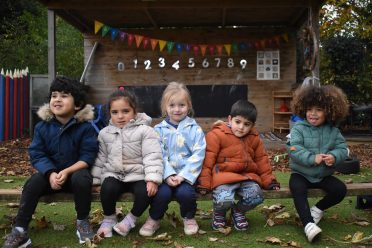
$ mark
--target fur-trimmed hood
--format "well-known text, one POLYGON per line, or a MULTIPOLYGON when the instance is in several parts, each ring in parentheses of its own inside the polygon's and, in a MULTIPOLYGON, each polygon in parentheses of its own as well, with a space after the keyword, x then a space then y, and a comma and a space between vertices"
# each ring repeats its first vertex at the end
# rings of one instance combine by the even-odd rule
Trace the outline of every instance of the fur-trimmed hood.
MULTIPOLYGON (((92 120, 94 119, 94 108, 92 105, 88 104, 84 107, 84 108, 77 112, 74 117, 76 118, 77 122, 82 122, 92 120)), ((49 103, 47 103, 42 106, 41 106, 37 112, 38 117, 45 121, 50 121, 54 116, 54 115, 51 111, 49 103)))

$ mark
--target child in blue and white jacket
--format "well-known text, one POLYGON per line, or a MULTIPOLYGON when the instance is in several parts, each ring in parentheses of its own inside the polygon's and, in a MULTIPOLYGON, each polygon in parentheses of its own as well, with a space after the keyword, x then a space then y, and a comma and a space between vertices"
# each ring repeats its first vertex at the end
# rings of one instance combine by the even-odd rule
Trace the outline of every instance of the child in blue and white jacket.
POLYGON ((183 84, 172 82, 167 87, 163 93, 161 104, 161 108, 163 116, 167 116, 165 120, 155 126, 155 130, 160 135, 164 164, 164 172, 163 177, 164 181, 159 187, 158 191, 153 200, 149 212, 149 217, 146 222, 140 230, 141 236, 152 236, 160 226, 160 220, 168 209, 168 205, 174 196, 180 206, 180 211, 184 224, 184 231, 186 235, 196 234, 199 228, 194 218, 197 209, 195 183, 200 173, 205 155, 206 142, 203 131, 193 118, 187 117, 192 111, 191 97, 188 90, 183 84))

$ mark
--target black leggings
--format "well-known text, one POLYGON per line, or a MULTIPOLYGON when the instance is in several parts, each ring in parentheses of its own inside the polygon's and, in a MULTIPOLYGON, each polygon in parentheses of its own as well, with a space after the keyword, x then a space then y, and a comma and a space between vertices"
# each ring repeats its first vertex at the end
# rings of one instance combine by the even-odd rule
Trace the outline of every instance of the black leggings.
POLYGON ((112 177, 107 177, 109 178, 105 178, 102 184, 100 194, 102 207, 105 215, 111 215, 115 214, 116 201, 122 193, 126 192, 130 192, 134 194, 134 199, 133 206, 131 212, 134 216, 140 217, 150 204, 151 199, 148 195, 146 186, 146 182, 144 180, 132 182, 123 182, 116 179, 112 177))
POLYGON ((69 177, 60 190, 55 190, 51 189, 49 181, 43 174, 37 173, 31 176, 24 185, 20 202, 20 207, 17 214, 15 226, 19 226, 27 229, 38 203, 40 197, 47 194, 51 194, 61 192, 72 192, 74 195, 75 209, 77 213, 77 219, 81 220, 87 218, 89 214, 91 206, 91 199, 92 177, 88 169, 82 169, 75 172, 71 175, 69 177))
POLYGON ((323 211, 337 204, 343 200, 346 194, 347 189, 345 184, 341 181, 335 177, 331 176, 324 177, 322 181, 316 183, 312 183, 308 181, 305 177, 301 175, 296 173, 292 173, 290 177, 289 184, 290 190, 292 194, 293 198, 294 204, 304 227, 310 222, 314 222, 310 212, 310 209, 307 197, 307 192, 309 188, 319 188, 325 191, 326 193, 325 197, 323 198, 315 204, 316 207, 323 211))

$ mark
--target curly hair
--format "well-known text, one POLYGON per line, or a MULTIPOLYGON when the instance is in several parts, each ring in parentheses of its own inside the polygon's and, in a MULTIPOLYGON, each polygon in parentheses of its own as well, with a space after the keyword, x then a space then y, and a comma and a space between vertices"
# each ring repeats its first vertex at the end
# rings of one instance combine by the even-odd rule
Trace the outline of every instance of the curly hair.
POLYGON ((293 113, 300 117, 306 119, 306 113, 309 108, 314 107, 319 107, 323 109, 325 113, 327 122, 334 125, 338 124, 348 115, 349 106, 346 95, 344 93, 341 89, 333 85, 315 86, 311 85, 309 86, 299 87, 294 93, 293 100, 291 105, 293 113))
POLYGON ((84 108, 86 104, 86 95, 88 88, 75 79, 70 78, 63 76, 59 76, 54 79, 50 86, 49 93, 49 102, 50 100, 53 92, 57 91, 58 92, 70 93, 74 99, 74 103, 76 107, 80 107, 80 110, 84 108))

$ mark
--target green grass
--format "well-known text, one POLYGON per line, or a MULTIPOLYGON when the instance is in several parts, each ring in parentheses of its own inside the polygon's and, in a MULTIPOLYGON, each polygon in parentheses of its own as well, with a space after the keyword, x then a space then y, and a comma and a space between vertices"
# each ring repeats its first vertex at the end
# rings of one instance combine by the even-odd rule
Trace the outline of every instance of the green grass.
MULTIPOLYGON (((341 243, 344 237, 360 231, 366 236, 372 235, 372 230, 371 226, 364 227, 353 224, 353 215, 362 217, 372 222, 372 211, 364 211, 355 209, 355 203, 356 197, 347 197, 338 205, 326 211, 324 219, 318 224, 323 230, 321 242, 310 245, 307 241, 302 228, 295 219, 296 213, 291 199, 268 200, 246 215, 250 223, 250 229, 245 232, 239 232, 234 230, 227 236, 214 231, 210 227, 210 219, 198 219, 199 227, 207 233, 189 237, 184 235, 182 224, 174 228, 166 218, 162 220, 160 230, 155 234, 167 233, 172 236, 171 240, 185 247, 248 247, 273 247, 273 244, 257 242, 269 236, 280 238, 283 242, 290 241, 295 241, 303 247, 349 247, 350 244, 341 243), (282 224, 271 227, 265 226, 266 218, 260 211, 264 205, 270 205, 278 203, 285 206, 291 217, 282 224), (218 238, 218 241, 212 242, 208 240, 212 237, 218 238)), ((58 203, 52 206, 41 202, 36 209, 35 217, 30 226, 30 236, 34 247, 83 247, 78 242, 75 233, 75 212, 73 203, 58 203), (44 215, 49 223, 49 227, 42 229, 37 227, 37 220, 41 219, 44 215), (53 229, 53 224, 65 225, 65 231, 57 231, 53 229)), ((102 240, 97 247, 134 247, 134 243, 139 247, 174 247, 173 243, 167 245, 163 242, 145 239, 138 234, 139 229, 147 217, 147 212, 140 218, 134 230, 126 238, 116 235, 112 238, 102 240)), ((0 225, 1 237, 10 231, 10 224, 5 216, 16 215, 17 209, 7 207, 5 202, 0 204, 0 225)), ((359 175, 346 175, 338 176, 344 180, 352 178, 353 182, 361 182, 371 178, 372 169, 363 169, 359 175)), ((11 183, 2 183, 5 178, 1 178, 0 188, 12 188, 23 184, 25 178, 10 177, 15 181, 11 183)), ((275 172, 283 187, 288 185, 289 173, 275 172)), ((212 207, 212 202, 198 202, 198 208, 209 212, 212 207)), ((174 211, 179 218, 178 203, 172 202, 168 211, 170 214, 174 211)), ((132 203, 118 203, 117 207, 123 206, 125 214, 130 208, 132 203)), ((92 210, 101 209, 100 203, 92 203, 92 210)), ((318 199, 310 199, 310 204, 314 204, 318 199)))

